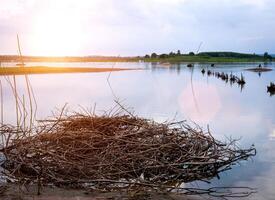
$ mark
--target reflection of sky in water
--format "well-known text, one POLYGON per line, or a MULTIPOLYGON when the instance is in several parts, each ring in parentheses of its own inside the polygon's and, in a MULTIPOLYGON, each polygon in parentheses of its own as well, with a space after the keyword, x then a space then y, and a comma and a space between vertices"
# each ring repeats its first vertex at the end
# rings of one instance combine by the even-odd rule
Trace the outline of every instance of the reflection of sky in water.
MULTIPOLYGON (((25 64, 26 67, 33 66, 39 66, 58 67, 87 67, 106 68, 118 67, 121 68, 136 68, 150 66, 150 63, 146 63, 136 62, 137 63, 131 62, 123 62, 119 63, 111 62, 108 63, 104 62, 69 62, 71 63, 65 62, 26 62, 25 64)), ((2 61, 1 66, 10 67, 14 67, 19 62, 3 62, 2 61)))
MULTIPOLYGON (((265 88, 271 81, 275 81, 275 71, 264 73, 259 77, 257 73, 242 71, 243 67, 257 66, 256 62, 250 65, 238 64, 217 65, 213 70, 231 72, 239 76, 243 73, 247 83, 242 91, 237 85, 230 85, 217 78, 204 76, 199 72, 208 65, 197 65, 193 70, 186 68, 186 64, 158 67, 149 64, 145 66, 141 62, 135 66, 149 68, 149 70, 139 71, 112 72, 110 79, 111 85, 116 95, 122 100, 124 104, 132 107, 136 114, 162 121, 176 117, 176 119, 189 119, 206 127, 208 123, 214 136, 222 140, 226 137, 242 138, 240 142, 242 146, 247 147, 254 143, 258 151, 257 155, 252 161, 246 162, 221 175, 222 180, 214 179, 212 185, 227 186, 249 186, 258 188, 258 193, 250 199, 272 199, 275 194, 274 186, 275 182, 275 96, 270 97, 265 88), (193 74, 191 83, 191 73, 193 74)), ((91 74, 85 74, 31 75, 30 77, 38 103, 38 118, 43 118, 51 115, 51 111, 56 107, 60 108, 67 102, 72 109, 77 109, 80 105, 84 107, 92 107, 96 102, 98 110, 105 110, 114 105, 112 93, 107 82, 108 73, 91 74)), ((8 85, 4 83, 4 106, 5 120, 10 122, 14 121, 15 115, 14 100, 8 85)), ((23 90, 22 86, 23 76, 17 76, 19 91, 23 90)), ((127 66, 126 63, 117 63, 115 67, 127 66)), ((209 185, 202 183, 197 183, 204 187, 209 187, 209 185)), ((275 64, 269 64, 273 69, 275 64)), ((129 67, 135 67, 134 63, 129 67)), ((107 68, 112 64, 106 64, 107 68)))
POLYGON ((270 138, 275 140, 275 129, 271 131, 270 138))
POLYGON ((202 123, 203 122, 208 123, 213 120, 221 108, 221 101, 217 90, 215 86, 211 84, 206 84, 202 82, 196 81, 192 84, 187 84, 187 86, 183 89, 182 93, 179 97, 179 105, 181 109, 181 111, 187 115, 189 119, 191 119, 196 122, 198 123, 202 123))

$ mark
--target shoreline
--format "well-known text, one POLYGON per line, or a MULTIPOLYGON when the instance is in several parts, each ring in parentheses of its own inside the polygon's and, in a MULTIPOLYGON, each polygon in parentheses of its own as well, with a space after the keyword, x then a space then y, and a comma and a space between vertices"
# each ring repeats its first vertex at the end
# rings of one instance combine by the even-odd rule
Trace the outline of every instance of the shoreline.
POLYGON ((143 70, 140 68, 97 68, 93 67, 89 68, 77 67, 57 67, 37 66, 32 66, 30 67, 1 67, 0 70, 0 76, 7 75, 16 75, 35 74, 48 74, 67 73, 91 73, 108 72, 119 71, 138 70, 143 70))
MULTIPOLYGON (((170 58, 165 59, 161 59, 157 58, 158 59, 153 59, 149 58, 151 59, 137 59, 123 60, 125 59, 117 60, 72 60, 74 61, 68 60, 37 60, 39 61, 33 60, 24 60, 25 63, 135 63, 139 62, 150 63, 161 63, 165 62, 174 63, 217 63, 215 64, 224 63, 261 63, 268 62, 265 60, 261 60, 245 59, 217 58, 211 58, 203 59, 205 58, 191 59, 168 59, 170 58)), ((22 61, 14 60, 0 60, 0 63, 19 63, 22 61)), ((271 63, 275 62, 275 60, 271 61, 267 61, 271 63)))
POLYGON ((50 63, 57 62, 70 62, 74 63, 81 62, 169 62, 173 63, 178 62, 194 62, 217 63, 236 63, 249 62, 253 63, 258 62, 272 62, 272 59, 268 59, 262 56, 256 56, 250 55, 250 57, 242 56, 242 54, 238 55, 238 57, 230 56, 222 56, 200 55, 191 55, 183 54, 174 56, 170 56, 166 54, 162 54, 157 57, 136 56, 132 57, 117 57, 111 56, 79 57, 58 57, 36 56, 23 56, 21 59, 19 56, 11 55, 0 55, 0 62, 13 62, 17 63, 24 62, 52 62, 50 63), (160 57, 164 55, 166 57, 160 57))
POLYGON ((77 200, 108 200, 112 199, 114 200, 118 200, 122 199, 127 200, 142 200, 142 199, 161 200, 171 199, 178 200, 201 200, 205 198, 196 195, 187 195, 176 193, 162 193, 161 191, 157 192, 153 192, 139 191, 136 192, 132 191, 126 192, 128 191, 103 191, 91 189, 89 190, 79 189, 59 188, 52 186, 44 186, 40 195, 37 195, 37 185, 30 185, 20 188, 18 184, 13 183, 9 183, 5 185, 7 190, 0 195, 0 199, 7 200, 21 199, 28 200, 77 200))

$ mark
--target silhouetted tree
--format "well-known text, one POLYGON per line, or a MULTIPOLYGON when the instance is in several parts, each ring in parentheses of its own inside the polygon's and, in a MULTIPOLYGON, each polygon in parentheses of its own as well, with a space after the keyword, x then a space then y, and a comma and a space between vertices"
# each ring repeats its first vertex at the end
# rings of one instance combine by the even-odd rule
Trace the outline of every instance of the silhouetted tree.
POLYGON ((179 49, 177 52, 177 55, 181 55, 181 51, 179 49))
POLYGON ((269 52, 265 52, 264 55, 264 59, 267 59, 272 60, 272 56, 267 53, 269 52))
POLYGON ((176 56, 176 53, 172 52, 171 53, 170 51, 169 56, 172 57, 176 56))
POLYGON ((162 54, 158 57, 161 58, 168 58, 168 55, 166 54, 162 54))
POLYGON ((194 56, 196 54, 193 52, 189 52, 189 53, 190 56, 194 56))
POLYGON ((156 53, 152 53, 151 56, 151 58, 157 58, 158 55, 156 53))
POLYGON ((147 54, 146 53, 145 58, 149 58, 151 57, 147 54))

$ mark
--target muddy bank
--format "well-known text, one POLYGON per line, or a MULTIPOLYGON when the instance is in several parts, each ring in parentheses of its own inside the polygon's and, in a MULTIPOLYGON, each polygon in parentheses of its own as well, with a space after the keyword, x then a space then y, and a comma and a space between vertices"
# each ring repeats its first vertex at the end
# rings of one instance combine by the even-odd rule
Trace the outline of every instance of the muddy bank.
POLYGON ((43 191, 41 195, 37 195, 36 192, 37 189, 36 186, 29 186, 26 188, 22 187, 20 191, 19 186, 14 184, 8 184, 6 190, 4 194, 0 195, 0 200, 148 200, 146 199, 155 200, 201 200, 204 198, 197 196, 187 196, 174 193, 160 193, 139 191, 131 192, 117 192, 119 191, 111 192, 107 192, 92 190, 70 189, 59 188, 55 187, 43 187, 43 191))

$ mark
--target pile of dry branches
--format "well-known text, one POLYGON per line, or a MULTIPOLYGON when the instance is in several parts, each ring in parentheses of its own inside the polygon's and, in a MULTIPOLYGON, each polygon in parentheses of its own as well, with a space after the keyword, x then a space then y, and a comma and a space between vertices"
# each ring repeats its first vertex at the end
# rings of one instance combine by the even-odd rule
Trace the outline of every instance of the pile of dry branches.
POLYGON ((59 186, 69 186, 105 188, 127 188, 135 186, 172 189, 179 187, 180 183, 198 180, 205 180, 213 178, 223 171, 230 169, 231 165, 255 155, 255 148, 241 149, 236 146, 236 141, 220 142, 213 138, 209 132, 204 133, 198 125, 194 128, 189 126, 184 122, 168 123, 159 123, 127 114, 114 114, 116 115, 75 114, 67 116, 62 114, 56 119, 44 121, 34 130, 30 132, 22 131, 7 126, 2 128, 2 134, 6 134, 6 144, 1 151, 5 156, 5 161, 2 165, 8 178, 23 183, 36 183, 40 185, 53 184, 59 186))

